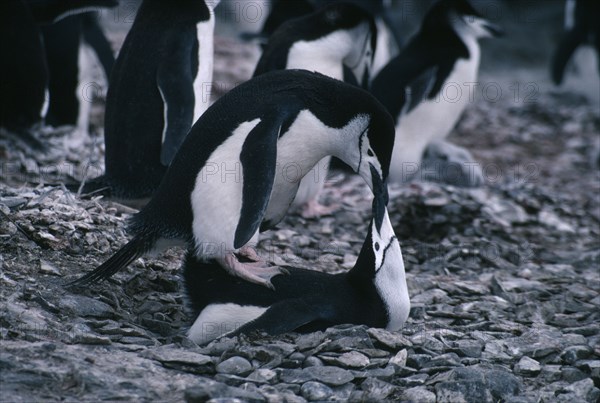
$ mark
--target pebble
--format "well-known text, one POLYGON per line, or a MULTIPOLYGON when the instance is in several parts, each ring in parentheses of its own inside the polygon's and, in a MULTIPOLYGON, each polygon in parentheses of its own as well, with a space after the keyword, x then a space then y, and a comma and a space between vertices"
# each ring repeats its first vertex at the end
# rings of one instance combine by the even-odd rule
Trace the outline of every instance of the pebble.
POLYGON ((389 361, 390 364, 396 365, 400 367, 402 367, 406 366, 407 361, 408 353, 406 349, 402 349, 392 357, 389 361))
POLYGON ((303 384, 301 388, 301 393, 304 398, 309 401, 323 401, 329 399, 335 392, 328 386, 322 383, 313 381, 308 381, 303 384))
POLYGON ((515 366, 514 371, 516 374, 531 377, 537 376, 541 371, 541 367, 539 362, 524 355, 515 366))
POLYGON ((390 332, 384 329, 372 328, 368 329, 368 334, 378 342, 382 344, 385 347, 391 350, 396 351, 402 348, 409 347, 413 344, 399 332, 390 332))
POLYGON ((65 295, 58 300, 58 307, 65 311, 72 312, 75 316, 86 317, 111 318, 115 316, 114 310, 107 304, 99 300, 79 295, 65 295))
POLYGON ((223 361, 216 366, 217 373, 231 374, 236 375, 246 375, 253 371, 252 365, 247 359, 238 356, 234 356, 223 361))
POLYGON ((436 403, 436 394, 423 387, 410 387, 412 388, 405 389, 400 396, 400 400, 403 401, 419 403, 436 403))

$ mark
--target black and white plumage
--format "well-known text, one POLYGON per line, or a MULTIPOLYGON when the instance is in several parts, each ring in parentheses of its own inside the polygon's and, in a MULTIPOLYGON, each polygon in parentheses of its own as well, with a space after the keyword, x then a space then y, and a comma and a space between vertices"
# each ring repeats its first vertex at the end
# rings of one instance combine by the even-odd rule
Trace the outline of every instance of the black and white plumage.
MULTIPOLYGON (((446 98, 443 92, 449 83, 460 86, 476 83, 479 66, 480 54, 478 39, 500 34, 500 30, 480 15, 467 0, 440 0, 429 11, 425 17, 420 30, 408 43, 398 56, 393 59, 373 80, 372 92, 386 107, 396 121, 396 144, 390 169, 390 183, 402 183, 413 178, 412 174, 420 168, 422 156, 429 144, 433 142, 443 142, 455 125, 469 101, 469 97, 464 95, 455 99, 446 98)), ((480 184, 483 180, 480 168, 475 166, 475 173, 466 177, 467 186, 480 184)), ((449 148, 445 160, 452 160, 453 151, 449 148)))
POLYGON ((22 0, 7 0, 0 2, 0 49, 2 56, 0 63, 0 128, 14 135, 33 147, 39 149, 43 148, 42 144, 33 134, 31 130, 34 125, 41 124, 47 109, 46 97, 48 81, 48 74, 40 30, 28 5, 22 0))
POLYGON ((594 47, 596 51, 598 68, 600 74, 600 25, 597 20, 600 13, 600 2, 593 0, 567 0, 565 9, 565 31, 556 49, 552 59, 551 70, 552 79, 556 85, 560 85, 563 81, 565 71, 568 64, 578 47, 588 43, 594 47))
POLYGON ((176 156, 158 190, 148 204, 133 218, 129 228, 133 238, 105 263, 75 283, 95 282, 110 276, 140 256, 168 243, 178 242, 188 246, 200 260, 216 259, 224 268, 250 281, 270 286, 269 278, 280 271, 275 268, 259 267, 261 263, 245 264, 240 262, 240 255, 256 260, 256 256, 249 246, 256 242, 259 230, 271 228, 282 220, 295 196, 301 176, 325 156, 334 155, 347 163, 372 187, 373 177, 382 182, 387 177, 394 137, 393 121, 383 106, 364 90, 324 76, 302 70, 287 70, 272 72, 256 77, 232 90, 221 98, 205 112, 193 127, 176 156))
POLYGON ((107 194, 118 199, 141 199, 149 197, 156 189, 180 145, 194 122, 207 107, 212 73, 214 16, 213 8, 218 4, 217 0, 197 1, 181 0, 166 2, 159 0, 144 0, 120 51, 110 79, 106 102, 105 125, 105 175, 86 184, 84 194, 108 186, 107 194))
POLYGON ((98 22, 95 13, 84 13, 63 18, 56 22, 42 26, 43 38, 49 72, 49 105, 45 123, 52 126, 61 126, 66 125, 77 126, 79 132, 87 134, 91 101, 83 96, 84 86, 92 81, 93 57, 97 58, 103 70, 107 82, 115 60, 111 47, 98 22))
POLYGON ((263 331, 272 335, 294 331, 305 332, 322 330, 330 326, 341 324, 362 324, 394 331, 399 330, 407 319, 410 308, 410 302, 401 250, 382 200, 374 198, 374 216, 356 263, 350 271, 333 275, 317 271, 287 267, 288 275, 278 275, 272 278, 275 289, 269 290, 227 274, 214 262, 203 263, 191 254, 186 257, 183 276, 190 309, 195 320, 188 332, 188 338, 199 344, 204 344, 220 336, 263 331))
POLYGON ((12 134, 36 149, 45 149, 44 145, 36 138, 35 133, 43 125, 48 109, 49 72, 44 43, 40 26, 52 24, 68 15, 80 13, 89 8, 111 7, 117 4, 115 0, 83 0, 76 2, 69 2, 57 0, 8 0, 0 2, 0 45, 3 55, 0 65, 0 126, 6 134, 12 134))
MULTIPOLYGON (((374 20, 362 7, 346 3, 334 3, 308 15, 284 22, 272 35, 255 69, 254 77, 270 71, 286 69, 303 69, 320 73, 339 80, 344 80, 345 72, 354 76, 354 82, 361 80, 363 87, 367 87, 376 44, 377 32, 374 20)), ((302 179, 293 206, 300 209, 303 217, 313 217, 329 212, 330 208, 321 206, 317 201, 326 179, 330 158, 328 157, 318 163, 312 171, 302 179)))

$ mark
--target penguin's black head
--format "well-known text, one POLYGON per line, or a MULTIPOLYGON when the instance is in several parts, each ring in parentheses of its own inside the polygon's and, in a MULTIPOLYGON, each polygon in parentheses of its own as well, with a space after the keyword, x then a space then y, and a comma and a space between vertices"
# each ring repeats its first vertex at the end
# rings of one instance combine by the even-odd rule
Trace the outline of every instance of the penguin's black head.
POLYGON ((448 28, 460 34, 472 35, 476 38, 480 38, 492 36, 499 36, 503 33, 501 28, 485 19, 481 13, 475 9, 468 0, 440 0, 434 4, 427 14, 422 25, 422 32, 427 32, 431 33, 438 32, 444 32, 448 28))
POLYGON ((394 145, 395 133, 395 126, 392 118, 382 105, 376 102, 373 109, 370 114, 370 119, 368 125, 361 134, 358 140, 358 146, 360 154, 357 172, 366 180, 375 194, 380 191, 387 205, 387 186, 386 184, 394 145))

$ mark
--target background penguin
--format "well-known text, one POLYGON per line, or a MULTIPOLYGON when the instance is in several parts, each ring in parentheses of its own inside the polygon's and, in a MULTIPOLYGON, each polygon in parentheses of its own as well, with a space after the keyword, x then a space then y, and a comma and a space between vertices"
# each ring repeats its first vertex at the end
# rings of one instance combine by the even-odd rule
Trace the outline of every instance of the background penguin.
POLYGON ((440 174, 450 168, 463 168, 467 170, 452 178, 443 175, 445 180, 456 185, 475 186, 483 183, 483 176, 479 167, 474 164, 468 151, 452 146, 445 147, 445 139, 456 124, 468 102, 468 97, 461 97, 457 100, 446 100, 441 93, 448 83, 471 83, 476 81, 480 57, 479 38, 500 35, 500 29, 481 17, 467 0, 440 0, 430 10, 425 17, 420 30, 407 45, 373 80, 372 92, 386 107, 396 121, 396 144, 390 169, 390 182, 400 183, 413 179, 418 168, 431 168, 421 164, 422 155, 430 143, 436 142, 436 161, 430 162, 440 174))
MULTIPOLYGON (((364 9, 353 4, 343 3, 336 3, 325 7, 314 13, 285 22, 272 35, 255 69, 254 77, 269 71, 285 69, 303 69, 317 72, 339 80, 344 80, 344 73, 353 75, 354 81, 361 80, 364 88, 368 86, 373 55, 373 50, 376 46, 377 32, 374 21, 364 9)), ((326 157, 309 173, 301 181, 293 206, 301 211, 302 216, 308 218, 330 213, 333 209, 319 205, 318 198, 326 180, 330 157, 326 157)))
POLYGON ((301 70, 283 70, 261 75, 235 88, 221 98, 196 122, 176 156, 159 188, 149 203, 132 218, 129 228, 133 238, 106 262, 72 284, 87 284, 110 276, 144 254, 174 243, 185 243, 200 260, 216 259, 222 267, 240 277, 270 287, 269 278, 281 271, 273 267, 265 267, 250 247, 258 239, 258 231, 271 228, 282 220, 295 196, 302 175, 328 154, 336 155, 359 173, 371 188, 374 180, 385 181, 394 141, 393 121, 383 106, 366 91, 322 75, 301 70), (250 258, 254 263, 241 263, 240 257, 250 258))
POLYGON ((22 0, 5 0, 0 2, 0 48, 3 55, 0 64, 0 126, 3 130, 3 135, 12 134, 30 146, 36 149, 43 149, 42 143, 37 139, 33 133, 35 125, 41 124, 47 109, 46 99, 48 76, 45 56, 39 28, 27 4, 22 0))
POLYGON ((367 235, 355 265, 350 271, 333 275, 317 271, 286 267, 290 275, 277 275, 272 279, 275 289, 269 290, 228 275, 214 262, 202 263, 191 254, 187 254, 183 273, 188 303, 195 320, 188 332, 188 338, 199 344, 204 344, 222 335, 263 331, 272 335, 294 331, 305 332, 321 330, 334 325, 351 323, 383 328, 394 332, 402 327, 409 314, 410 302, 401 250, 382 200, 374 199, 374 217, 369 226, 367 235))
POLYGON ((107 187, 103 192, 118 199, 141 199, 149 197, 157 188, 172 159, 193 123, 207 106, 212 75, 214 8, 219 0, 196 1, 182 0, 167 2, 159 0, 144 0, 121 49, 111 75, 106 103, 105 122, 105 175, 86 184, 82 193, 87 193, 107 187))
POLYGON ((35 149, 44 149, 43 145, 34 134, 42 124, 48 110, 48 66, 40 29, 40 25, 53 23, 69 14, 79 13, 91 7, 111 7, 117 4, 114 0, 84 0, 77 2, 69 2, 54 0, 8 0, 0 2, 0 47, 5 55, 0 62, 0 128, 4 129, 3 134, 12 133, 35 149))
POLYGON ((360 7, 374 17, 378 33, 378 45, 374 50, 373 72, 377 72, 381 68, 391 59, 392 55, 396 54, 401 47, 403 42, 401 32, 397 29, 397 25, 393 22, 390 12, 391 4, 391 0, 296 0, 292 1, 284 0, 272 0, 270 12, 264 23, 261 31, 258 35, 248 34, 241 35, 248 40, 258 36, 262 41, 266 42, 277 29, 287 21, 307 15, 329 5, 336 4, 352 4, 360 7))
POLYGON ((600 25, 597 18, 600 14, 600 2, 593 0, 567 0, 565 14, 565 29, 566 31, 557 47, 552 60, 551 71, 552 79, 556 85, 560 85, 563 81, 564 73, 569 61, 578 47, 587 43, 591 44, 596 50, 598 68, 600 74, 600 25))
POLYGON ((95 13, 84 13, 66 17, 55 23, 43 26, 42 31, 49 72, 49 107, 45 120, 46 124, 57 127, 66 125, 77 126, 76 137, 82 141, 82 135, 88 132, 88 126, 91 100, 83 98, 81 84, 92 81, 93 60, 92 49, 102 67, 107 82, 115 60, 110 44, 99 26, 95 13))

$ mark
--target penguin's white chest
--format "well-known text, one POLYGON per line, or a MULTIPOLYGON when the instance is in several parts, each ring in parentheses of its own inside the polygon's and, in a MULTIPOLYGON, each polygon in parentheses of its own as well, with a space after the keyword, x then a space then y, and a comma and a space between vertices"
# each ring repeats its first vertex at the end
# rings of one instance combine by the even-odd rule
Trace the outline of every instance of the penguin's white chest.
POLYGON ((396 127, 396 140, 390 170, 390 182, 402 182, 408 179, 409 173, 414 173, 420 164, 423 152, 429 143, 445 139, 453 129, 469 102, 473 102, 473 92, 476 87, 476 83, 479 64, 479 54, 477 46, 476 51, 470 51, 471 58, 467 59, 460 59, 456 62, 453 70, 444 83, 438 95, 431 99, 422 102, 405 115, 401 116, 396 127))
POLYGON ((250 131, 261 122, 259 118, 240 124, 226 140, 214 150, 196 177, 195 186, 191 194, 191 203, 193 214, 193 234, 197 255, 206 258, 214 258, 223 256, 234 251, 234 239, 237 226, 239 222, 242 204, 243 182, 243 169, 240 159, 241 149, 250 131))
POLYGON ((308 110, 302 110, 287 132, 280 137, 277 147, 277 163, 274 184, 264 221, 273 225, 279 222, 285 215, 297 192, 301 179, 310 172, 323 157, 330 154, 331 142, 338 138, 342 129, 338 129, 327 126, 308 110))
POLYGON ((220 336, 238 329, 238 328, 262 315, 267 309, 267 307, 251 306, 244 306, 233 303, 228 303, 220 304, 216 303, 209 305, 203 309, 188 332, 188 338, 200 345, 204 344, 220 336))
POLYGON ((213 62, 214 44, 213 45, 214 25, 214 17, 212 9, 209 20, 196 24, 197 38, 199 47, 198 52, 198 71, 193 84, 195 100, 193 122, 194 122, 207 110, 210 105, 210 98, 212 90, 213 62))

